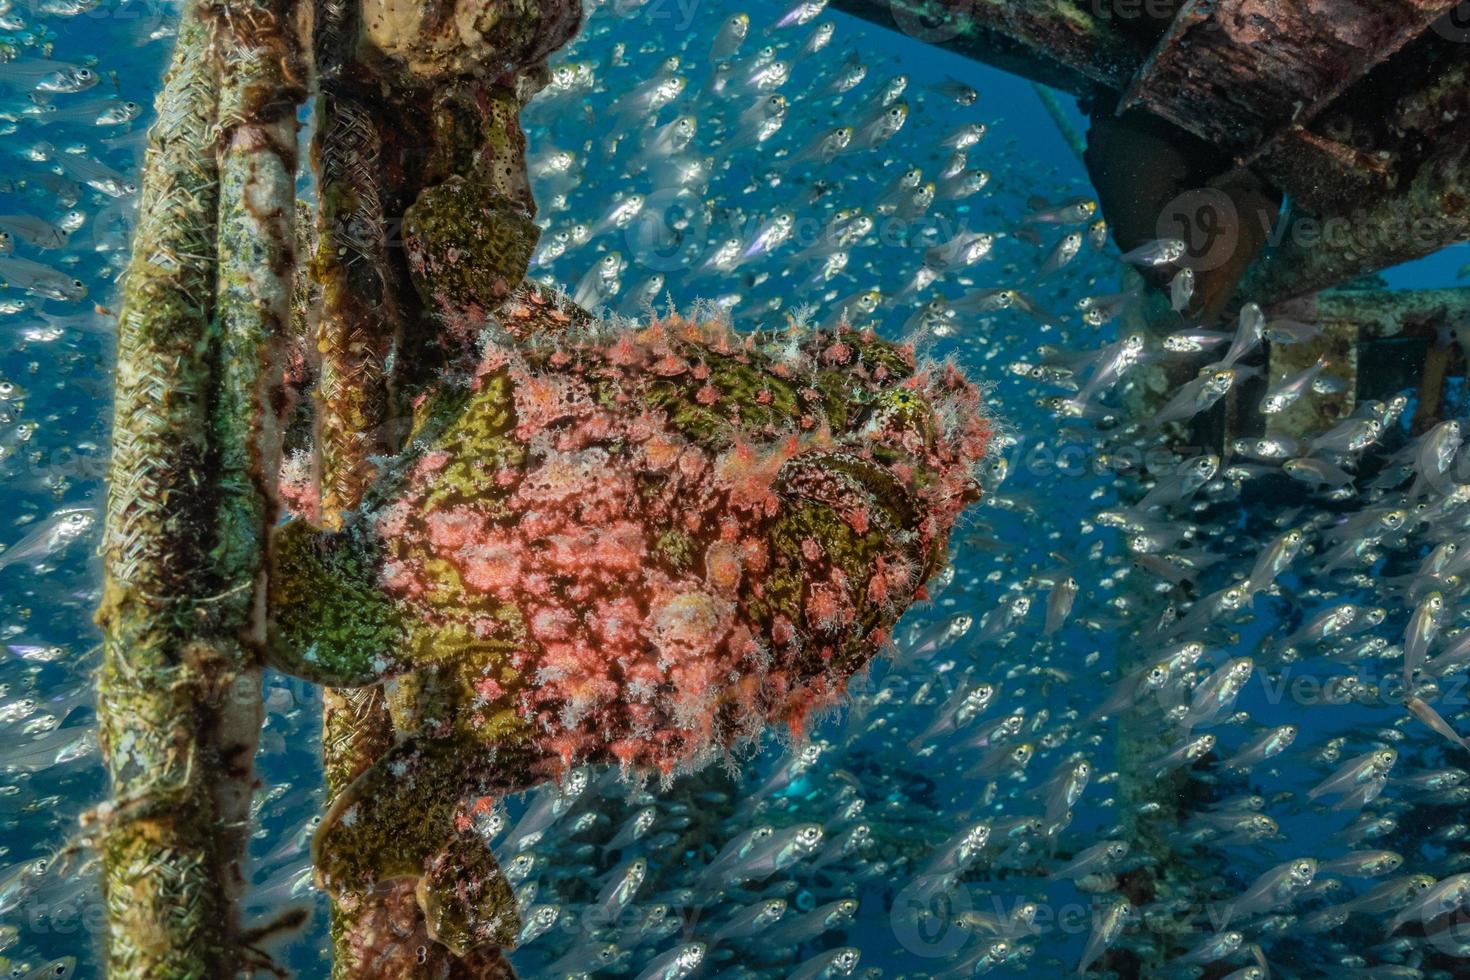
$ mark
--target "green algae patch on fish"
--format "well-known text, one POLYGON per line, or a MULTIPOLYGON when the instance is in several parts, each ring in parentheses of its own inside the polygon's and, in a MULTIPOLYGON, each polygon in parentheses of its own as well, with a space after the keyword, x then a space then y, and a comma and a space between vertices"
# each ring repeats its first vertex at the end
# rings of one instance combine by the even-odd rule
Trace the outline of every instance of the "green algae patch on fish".
POLYGON ((407 635, 405 619, 394 603, 377 588, 376 578, 379 556, 371 545, 358 541, 347 543, 339 536, 330 536, 299 520, 280 529, 273 537, 270 583, 272 598, 271 649, 295 654, 278 665, 287 672, 331 687, 372 683, 387 674, 407 635))

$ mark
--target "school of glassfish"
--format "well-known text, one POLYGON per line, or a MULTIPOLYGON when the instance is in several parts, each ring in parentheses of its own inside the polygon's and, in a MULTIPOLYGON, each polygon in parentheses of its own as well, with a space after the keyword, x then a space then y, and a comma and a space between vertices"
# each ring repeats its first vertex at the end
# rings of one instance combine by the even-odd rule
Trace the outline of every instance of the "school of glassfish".
MULTIPOLYGON (((1262 371, 1264 345, 1309 342, 1315 330, 1248 304, 1227 323, 1190 321, 1193 279, 1183 242, 1164 239, 1119 255, 1087 187, 1008 143, 1003 110, 963 81, 920 82, 817 0, 786 9, 704 5, 677 31, 659 23, 657 7, 598 6, 525 115, 543 234, 531 272, 588 307, 628 317, 705 297, 742 328, 869 326, 989 381, 987 401, 1009 426, 981 475, 986 496, 953 536, 952 561, 897 629, 891 655, 853 683, 850 702, 803 741, 661 785, 630 787, 614 770, 584 768, 484 816, 478 828, 514 886, 523 924, 513 962, 528 977, 963 977, 995 972, 1180 977, 1455 977, 1470 969, 1467 734, 1469 462, 1456 418, 1415 427, 1415 393, 1365 403, 1308 438, 1241 437, 1213 453, 1158 453, 1163 429, 1193 420, 1262 371), (1129 267, 1165 272, 1179 327, 1160 339, 1125 326, 1143 295, 1117 282, 1129 267), (1192 379, 1145 399, 1159 365, 1188 366, 1192 379)), ((97 901, 86 857, 51 855, 104 788, 91 721, 93 567, 110 323, 102 302, 123 259, 149 93, 121 84, 107 57, 64 46, 86 5, 49 3, 0 11, 0 112, 7 168, 0 176, 0 466, 13 501, 0 552, 0 952, 12 977, 61 979, 96 967, 83 924, 97 901)), ((268 683, 254 875, 246 906, 262 916, 296 902, 323 909, 308 858, 323 807, 312 690, 274 675, 268 683)), ((1267 417, 1343 388, 1327 358, 1267 384, 1258 410, 1267 417)), ((325 976, 321 915, 288 952, 302 976, 325 976)), ((129 40, 161 57, 167 23, 142 20, 129 40)))

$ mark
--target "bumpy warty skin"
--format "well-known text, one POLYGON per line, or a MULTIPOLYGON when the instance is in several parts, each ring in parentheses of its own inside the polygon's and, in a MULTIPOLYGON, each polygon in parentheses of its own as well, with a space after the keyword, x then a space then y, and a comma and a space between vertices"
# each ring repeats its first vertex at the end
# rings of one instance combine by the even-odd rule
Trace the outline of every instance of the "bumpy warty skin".
POLYGON ((985 453, 991 433, 976 391, 949 365, 914 367, 910 351, 853 331, 742 338, 724 326, 669 317, 642 328, 566 334, 551 343, 491 346, 468 385, 447 390, 422 406, 415 452, 381 502, 337 535, 292 528, 277 547, 277 643, 304 656, 303 671, 341 682, 364 682, 411 668, 432 674, 446 710, 433 715, 437 727, 489 743, 533 743, 562 765, 601 761, 670 771, 702 762, 712 752, 777 721, 798 729, 813 710, 837 701, 847 680, 882 647, 893 624, 944 560, 947 535, 962 508, 977 496, 971 471, 985 453))

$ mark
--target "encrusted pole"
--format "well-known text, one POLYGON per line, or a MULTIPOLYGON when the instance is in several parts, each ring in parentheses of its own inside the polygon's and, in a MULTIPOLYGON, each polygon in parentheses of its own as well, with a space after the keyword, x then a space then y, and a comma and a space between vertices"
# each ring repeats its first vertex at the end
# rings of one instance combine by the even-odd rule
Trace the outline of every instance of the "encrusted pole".
MULTIPOLYGON (((317 0, 312 39, 317 85, 313 162, 318 182, 317 243, 311 270, 320 292, 314 335, 320 362, 315 404, 321 525, 340 528, 344 515, 357 506, 374 477, 372 459, 395 449, 387 362, 400 326, 394 273, 389 264, 382 141, 379 122, 366 95, 378 95, 371 76, 355 57, 361 25, 358 5, 338 0, 317 0)), ((441 975, 447 967, 448 952, 428 941, 411 890, 399 889, 390 894, 354 896, 353 903, 334 902, 331 925, 334 977, 441 975)), ((322 743, 328 796, 334 798, 394 744, 395 734, 382 687, 324 691, 322 743)))
POLYGON ((210 427, 216 496, 213 558, 225 587, 219 609, 231 643, 227 650, 235 676, 231 696, 222 703, 218 721, 225 750, 219 760, 231 778, 215 782, 220 832, 236 840, 235 848, 243 855, 250 833, 249 806, 255 789, 252 770, 263 713, 260 697, 261 658, 266 634, 264 607, 266 538, 278 515, 277 491, 285 401, 283 383, 285 339, 294 287, 297 148, 297 108, 305 96, 305 70, 293 21, 293 0, 224 0, 212 9, 216 54, 220 64, 220 97, 214 141, 219 178, 218 261, 214 346, 215 396, 210 427))
POLYGON ((218 770, 214 724, 202 705, 214 669, 231 659, 213 643, 219 585, 207 552, 212 536, 207 474, 210 369, 205 335, 213 311, 217 170, 209 145, 218 83, 208 31, 193 3, 184 10, 172 65, 158 100, 159 117, 150 134, 137 228, 119 315, 114 424, 104 556, 105 588, 97 618, 103 633, 103 664, 97 681, 100 740, 113 783, 114 802, 104 806, 103 886, 107 912, 106 958, 114 978, 214 976, 223 972, 232 927, 226 896, 234 854, 215 832, 218 815, 210 784, 218 770))
MULTIPOLYGON (((318 180, 317 246, 311 270, 321 295, 313 329, 320 363, 315 411, 321 525, 334 529, 358 505, 378 474, 374 461, 398 451, 411 397, 439 381, 442 366, 471 351, 478 325, 445 322, 430 315, 402 241, 415 205, 455 178, 532 208, 517 117, 520 105, 505 87, 544 73, 543 58, 576 31, 579 7, 554 0, 504 4, 463 3, 460 7, 478 9, 486 36, 476 40, 443 29, 448 20, 429 15, 435 4, 424 5, 424 19, 396 19, 374 0, 362 4, 318 0, 312 28, 317 73, 317 116, 313 158, 318 180)), ((411 888, 389 885, 369 893, 335 896, 331 929, 335 977, 488 977, 509 969, 495 952, 459 959, 429 939, 411 888)), ((390 697, 377 686, 325 693, 322 752, 329 792, 334 798, 397 742, 398 732, 418 727, 412 695, 390 697)), ((468 215, 479 202, 463 202, 468 215)))
POLYGON ((242 871, 260 711, 256 642, 260 634, 261 544, 271 508, 275 364, 270 352, 291 276, 289 240, 294 193, 294 64, 286 3, 274 6, 190 4, 183 13, 174 58, 159 101, 145 167, 139 224, 120 305, 113 443, 104 552, 105 580, 99 619, 105 656, 97 683, 100 736, 115 795, 96 812, 101 825, 108 975, 115 978, 225 977, 264 963, 242 935, 234 902, 245 885, 242 871))

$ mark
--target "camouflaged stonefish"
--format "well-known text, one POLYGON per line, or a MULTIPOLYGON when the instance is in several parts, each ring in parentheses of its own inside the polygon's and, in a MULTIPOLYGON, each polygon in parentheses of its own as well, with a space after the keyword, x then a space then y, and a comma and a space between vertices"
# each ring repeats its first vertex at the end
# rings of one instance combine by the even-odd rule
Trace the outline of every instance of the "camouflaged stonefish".
POLYGON ((577 323, 525 287, 497 315, 507 334, 489 347, 472 375, 421 401, 410 445, 339 532, 325 532, 298 520, 277 532, 271 573, 273 655, 282 670, 332 686, 395 683, 420 725, 340 796, 325 817, 314 849, 322 884, 340 894, 413 877, 433 935, 453 949, 511 944, 518 928, 514 900, 473 820, 477 807, 586 763, 668 774, 691 770, 777 722, 795 729, 842 697, 847 680, 883 647, 895 622, 945 560, 948 533, 963 508, 979 496, 974 474, 991 434, 976 390, 950 365, 916 366, 911 351, 851 329, 740 336, 723 323, 671 316, 640 326, 577 323))

